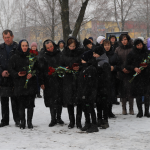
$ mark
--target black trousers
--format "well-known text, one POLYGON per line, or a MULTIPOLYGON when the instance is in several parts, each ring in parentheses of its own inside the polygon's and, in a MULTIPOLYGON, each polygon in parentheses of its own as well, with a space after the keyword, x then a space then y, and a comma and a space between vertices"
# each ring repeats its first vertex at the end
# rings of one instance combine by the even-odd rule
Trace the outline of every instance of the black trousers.
POLYGON ((83 110, 85 115, 86 123, 91 123, 91 120, 92 118, 92 123, 95 124, 96 124, 96 115, 94 107, 94 104, 87 104, 89 105, 84 104, 83 106, 83 110), (91 117, 90 119, 90 115, 91 117))
MULTIPOLYGON (((2 118, 1 122, 4 123, 9 124, 9 97, 1 97, 1 108, 2 118)), ((11 104, 12 108, 13 118, 15 122, 20 121, 19 112, 19 106, 17 97, 11 97, 11 104)))
MULTIPOLYGON (((69 105, 67 106, 69 117, 70 122, 71 122, 75 123, 75 118, 74 109, 74 105, 69 105)), ((78 104, 77 107, 76 119, 76 123, 80 123, 81 123, 82 113, 82 104, 78 104)))
POLYGON ((101 119, 108 120, 108 109, 107 98, 105 98, 100 100, 96 103, 97 111, 97 117, 99 121, 101 119))

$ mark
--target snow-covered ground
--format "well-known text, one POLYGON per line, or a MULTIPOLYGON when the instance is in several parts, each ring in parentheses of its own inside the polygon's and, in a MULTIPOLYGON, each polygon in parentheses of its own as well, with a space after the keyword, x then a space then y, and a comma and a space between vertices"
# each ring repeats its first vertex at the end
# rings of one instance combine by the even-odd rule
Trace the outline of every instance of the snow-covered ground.
MULTIPOLYGON (((51 128, 47 126, 50 122, 50 116, 49 109, 45 107, 43 99, 36 99, 35 103, 36 105, 33 120, 34 129, 32 130, 26 128, 25 130, 20 130, 20 128, 15 127, 12 117, 12 113, 10 110, 10 125, 6 127, 0 128, 0 150, 59 150, 116 150, 150 150, 150 119, 144 117, 140 119, 133 115, 134 116, 129 115, 125 116, 121 115, 121 105, 113 107, 113 111, 116 115, 118 119, 113 119, 109 120, 110 128, 106 129, 100 129, 98 133, 94 133, 90 134, 80 132, 77 128, 71 129, 67 127, 69 122, 67 110, 66 108, 63 109, 62 118, 66 124, 62 126, 58 125, 51 128)), ((135 114, 137 114, 137 108, 135 103, 134 106, 135 114)), ((84 123, 84 117, 81 122, 84 123)), ((0 117, 1 119, 1 114, 0 117)))

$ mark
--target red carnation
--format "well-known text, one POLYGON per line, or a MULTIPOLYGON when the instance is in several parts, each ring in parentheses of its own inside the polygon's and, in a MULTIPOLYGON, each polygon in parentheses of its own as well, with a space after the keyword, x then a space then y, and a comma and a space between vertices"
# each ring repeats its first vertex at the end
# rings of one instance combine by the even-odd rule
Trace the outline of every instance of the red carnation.
POLYGON ((31 50, 28 52, 33 53, 33 51, 31 50))
POLYGON ((38 55, 38 52, 34 50, 35 51, 32 51, 33 54, 38 55))
POLYGON ((52 75, 52 72, 48 72, 48 75, 52 75))
POLYGON ((147 66, 149 64, 147 63, 141 63, 140 66, 142 67, 143 66, 147 66))

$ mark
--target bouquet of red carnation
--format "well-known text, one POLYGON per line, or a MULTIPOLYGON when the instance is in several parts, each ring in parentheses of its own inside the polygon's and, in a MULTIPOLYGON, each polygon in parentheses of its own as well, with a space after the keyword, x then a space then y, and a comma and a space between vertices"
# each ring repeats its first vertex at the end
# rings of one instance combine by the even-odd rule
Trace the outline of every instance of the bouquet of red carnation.
POLYGON ((31 50, 29 51, 31 55, 32 54, 33 54, 37 56, 38 54, 39 53, 35 50, 31 50))
POLYGON ((48 75, 52 75, 55 71, 56 70, 52 67, 47 68, 49 69, 48 75))
MULTIPOLYGON (((32 74, 32 76, 36 76, 36 70, 33 70, 34 65, 37 60, 36 56, 38 55, 38 52, 34 50, 30 50, 29 52, 29 56, 25 56, 29 58, 29 66, 23 68, 26 70, 27 74, 32 74)), ((27 78, 26 81, 24 88, 27 88, 27 85, 29 80, 27 78)))

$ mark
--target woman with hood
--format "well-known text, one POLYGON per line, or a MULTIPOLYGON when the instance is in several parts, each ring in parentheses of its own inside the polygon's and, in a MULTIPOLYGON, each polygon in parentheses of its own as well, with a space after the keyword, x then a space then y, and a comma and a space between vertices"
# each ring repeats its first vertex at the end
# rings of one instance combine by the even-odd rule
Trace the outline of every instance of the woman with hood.
POLYGON ((114 50, 114 53, 116 49, 119 45, 117 39, 115 35, 111 35, 109 36, 109 40, 111 43, 111 48, 113 52, 114 50))
POLYGON ((65 48, 65 41, 63 40, 59 40, 58 44, 57 44, 59 48, 60 51, 62 52, 65 48))
POLYGON ((106 52, 106 54, 109 59, 109 63, 111 67, 111 86, 110 93, 108 109, 108 114, 109 118, 115 118, 115 116, 112 112, 112 104, 116 104, 118 103, 117 100, 117 89, 116 85, 117 87, 116 83, 117 79, 116 79, 118 68, 118 67, 120 63, 118 56, 112 49, 111 44, 109 40, 105 40, 104 43, 104 49, 106 52))
POLYGON ((150 70, 150 65, 148 64, 144 64, 142 65, 142 61, 143 63, 145 59, 148 59, 148 54, 149 56, 146 45, 144 44, 142 40, 138 38, 134 42, 134 46, 133 51, 130 52, 127 57, 126 64, 125 68, 131 72, 132 72, 132 76, 136 73, 138 74, 130 84, 132 85, 132 90, 133 94, 136 98, 136 99, 138 110, 137 118, 138 116, 139 118, 143 117, 142 102, 142 96, 145 96, 144 103, 145 101, 145 112, 144 116, 149 117, 150 117, 149 110, 149 100, 150 102, 149 95, 149 82, 150 76, 149 78, 150 70), (139 69, 141 65, 144 69, 144 70, 139 69))
MULTIPOLYGON (((16 53, 11 57, 9 65, 9 70, 11 75, 14 79, 14 94, 18 97, 19 105, 19 112, 21 123, 20 122, 20 127, 21 129, 25 129, 26 124, 25 113, 25 108, 27 108, 27 120, 28 128, 33 128, 32 121, 33 113, 35 105, 34 103, 36 94, 37 92, 37 85, 36 76, 32 76, 32 74, 27 72, 25 69, 25 67, 29 66, 29 58, 28 56, 30 55, 29 50, 30 52, 28 41, 26 40, 21 40, 19 43, 18 49, 16 53), (27 88, 24 87, 27 79, 28 79, 27 88)), ((37 69, 37 62, 36 62, 33 67, 33 71, 37 69)))
POLYGON ((132 77, 132 73, 127 69, 125 67, 125 63, 127 59, 127 55, 133 50, 133 44, 131 39, 129 35, 127 34, 121 34, 119 38, 119 46, 116 50, 115 52, 118 54, 120 61, 120 65, 118 66, 119 70, 118 73, 119 85, 118 89, 119 91, 119 95, 121 99, 122 103, 122 113, 123 115, 127 115, 126 104, 127 101, 129 101, 129 111, 131 112, 128 112, 132 115, 134 114, 133 107, 133 98, 131 90, 131 83, 130 85, 129 81, 132 77))
MULTIPOLYGON (((70 123, 68 127, 70 129, 74 127, 75 123, 74 106, 75 105, 77 105, 77 109, 76 122, 77 128, 82 128, 81 124, 82 106, 82 105, 77 103, 76 99, 77 89, 77 81, 73 74, 69 73, 67 73, 63 79, 63 101, 65 106, 66 104, 68 111, 70 123)), ((65 49, 62 53, 62 55, 61 66, 62 66, 69 69, 69 68, 75 71, 79 71, 79 66, 81 62, 81 55, 83 54, 84 50, 79 47, 80 45, 78 41, 74 37, 70 37, 67 41, 67 45, 65 49)))
POLYGON ((58 49, 56 44, 52 41, 48 39, 43 44, 43 48, 45 52, 39 59, 39 82, 41 86, 41 87, 44 91, 44 98, 45 106, 49 108, 50 108, 51 120, 51 124, 50 122, 49 127, 53 127, 54 126, 58 123, 59 124, 64 124, 64 123, 61 118, 62 108, 62 100, 61 87, 62 79, 57 76, 58 75, 54 76, 51 74, 49 74, 49 67, 56 68, 60 66, 60 62, 61 54, 60 50, 58 49))

